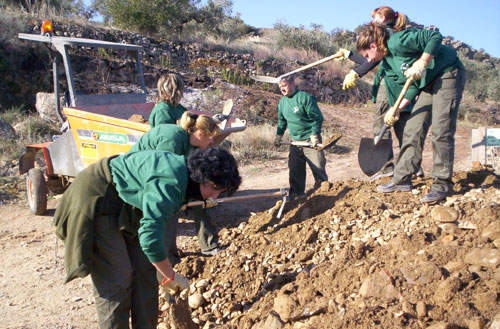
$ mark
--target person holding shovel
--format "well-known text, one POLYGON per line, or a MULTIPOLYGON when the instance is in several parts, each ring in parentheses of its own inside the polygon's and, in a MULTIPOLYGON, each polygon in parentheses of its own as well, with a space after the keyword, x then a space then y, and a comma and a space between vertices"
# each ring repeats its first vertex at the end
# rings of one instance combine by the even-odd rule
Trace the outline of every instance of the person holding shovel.
MULTIPOLYGON (((133 145, 129 152, 152 150, 168 151, 178 155, 188 156, 191 151, 196 148, 206 149, 212 144, 214 139, 221 133, 221 129, 217 126, 217 122, 209 116, 203 115, 198 115, 187 111, 182 114, 179 124, 161 124, 153 128, 142 136, 137 143, 133 145)), ((209 215, 202 206, 198 206, 189 208, 195 220, 195 226, 198 233, 198 239, 202 254, 211 254, 219 247, 217 229, 212 223, 209 215)), ((178 219, 178 215, 174 215, 167 226, 165 239, 170 243, 167 247, 167 251, 169 258, 172 263, 179 263, 179 258, 176 243, 176 231, 178 219)), ((207 202, 207 207, 217 205, 213 199, 207 202)))
POLYGON ((186 291, 189 287, 189 281, 174 271, 165 251, 164 234, 166 223, 187 199, 205 200, 209 198, 216 199, 221 192, 225 191, 230 194, 237 190, 241 182, 236 161, 228 151, 220 148, 196 149, 188 158, 165 151, 148 151, 134 152, 102 159, 81 172, 65 192, 55 212, 54 221, 57 236, 65 242, 65 256, 66 282, 91 274, 100 328, 121 329, 129 328, 129 316, 134 328, 156 328, 158 316, 158 284, 156 272, 160 272, 164 277, 162 284, 170 292, 186 291), (139 220, 122 214, 125 203, 142 210, 143 217, 139 220))
POLYGON ((399 118, 399 111, 405 108, 418 94, 418 98, 406 123, 403 134, 403 142, 391 183, 379 185, 377 189, 379 192, 412 191, 411 175, 421 166, 424 140, 431 124, 432 130, 433 164, 432 175, 434 179, 430 192, 421 198, 421 202, 435 202, 444 199, 449 192, 452 181, 454 154, 454 139, 458 110, 465 84, 465 70, 455 51, 451 48, 442 44, 442 35, 435 31, 410 28, 390 36, 385 27, 373 22, 366 31, 361 32, 357 41, 357 50, 370 61, 382 61, 388 93, 388 99, 391 106, 395 103, 395 95, 399 94, 408 78, 414 80, 397 109, 391 108, 385 116, 384 121, 389 126, 394 125, 399 118))
POLYGON ((184 86, 184 82, 182 78, 179 74, 169 73, 161 76, 158 81, 157 85, 158 89, 158 95, 156 104, 153 108, 149 118, 149 124, 151 128, 153 128, 161 124, 176 124, 178 119, 180 119, 182 115, 187 109, 179 103, 183 96, 184 86))
POLYGON ((293 76, 289 76, 282 79, 279 83, 280 91, 285 96, 281 98, 278 107, 278 119, 277 132, 274 143, 277 147, 281 145, 281 141, 286 129, 289 129, 290 138, 294 141, 310 141, 312 147, 306 147, 290 145, 290 150, 288 162, 289 171, 290 197, 292 199, 302 196, 305 192, 306 172, 306 162, 309 166, 313 174, 315 181, 315 187, 319 186, 321 182, 328 180, 325 168, 326 164, 326 159, 323 150, 320 151, 315 148, 321 141, 321 131, 323 120, 323 116, 317 104, 315 97, 303 91, 297 90, 293 76))
MULTIPOLYGON (((384 81, 384 71, 380 66, 374 78, 372 94, 372 101, 376 104, 375 115, 373 123, 373 133, 376 137, 380 132, 384 123, 384 117, 390 107, 387 99, 385 82, 384 81)), ((357 79, 365 75, 379 65, 380 61, 368 61, 365 57, 345 49, 339 49, 338 53, 343 54, 335 61, 340 61, 349 59, 360 65, 351 70, 345 77, 343 83, 343 90, 347 90, 355 87, 357 79)), ((402 13, 395 11, 390 7, 386 6, 382 6, 373 10, 371 15, 374 21, 385 26, 389 35, 406 29, 407 20, 406 16, 402 13)), ((402 112, 398 121, 394 126, 394 132, 401 148, 404 126, 411 110, 408 105, 402 112)), ((388 160, 379 172, 369 178, 371 180, 393 176, 394 168, 394 155, 392 149, 388 160)), ((381 138, 388 139, 392 139, 390 128, 381 138)), ((417 173, 417 176, 423 176, 423 170, 420 168, 417 173)))

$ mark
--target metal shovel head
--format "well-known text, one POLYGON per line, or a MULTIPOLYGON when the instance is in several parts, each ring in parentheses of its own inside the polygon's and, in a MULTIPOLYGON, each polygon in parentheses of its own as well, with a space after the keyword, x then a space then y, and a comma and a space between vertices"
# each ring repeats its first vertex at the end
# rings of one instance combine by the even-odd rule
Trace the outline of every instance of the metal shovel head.
POLYGON ((251 76, 251 78, 257 81, 261 82, 272 83, 274 84, 279 83, 280 79, 279 76, 277 79, 276 77, 264 76, 257 75, 255 76, 251 76))
POLYGON ((392 149, 392 139, 381 139, 376 146, 373 138, 362 138, 360 144, 358 154, 358 160, 360 167, 364 174, 368 176, 372 176, 376 173, 381 170, 387 161, 389 160, 392 149))

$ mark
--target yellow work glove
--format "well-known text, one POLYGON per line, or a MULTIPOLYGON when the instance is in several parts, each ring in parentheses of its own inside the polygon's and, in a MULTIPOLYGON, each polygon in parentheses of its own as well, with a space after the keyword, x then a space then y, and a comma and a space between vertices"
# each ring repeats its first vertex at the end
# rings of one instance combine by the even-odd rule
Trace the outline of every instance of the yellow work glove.
POLYGON ((345 77, 343 82, 343 86, 342 88, 343 90, 347 90, 352 88, 355 87, 356 83, 356 81, 359 76, 354 70, 351 70, 345 77))
POLYGON ((217 200, 214 199, 210 197, 211 198, 206 199, 205 202, 205 208, 211 208, 217 206, 218 204, 217 200))
POLYGON ((274 146, 278 147, 282 145, 281 144, 282 135, 276 135, 274 142, 274 146))
POLYGON ((173 279, 169 279, 165 276, 162 281, 162 285, 170 295, 174 295, 178 293, 182 293, 182 291, 189 289, 189 281, 185 278, 179 274, 174 272, 174 276, 173 279))
POLYGON ((314 135, 310 135, 310 139, 312 146, 312 147, 316 147, 319 143, 319 136, 315 134, 314 135))
POLYGON ((339 49, 335 55, 336 55, 340 56, 334 59, 336 61, 342 61, 348 59, 351 52, 349 50, 341 48, 342 49, 339 49))
POLYGON ((384 122, 388 127, 392 127, 399 119, 399 112, 397 112, 397 110, 391 107, 384 117, 384 122))
POLYGON ((414 62, 412 66, 405 71, 404 74, 408 79, 411 78, 415 80, 419 80, 423 77, 425 76, 426 69, 428 64, 427 62, 421 59, 420 59, 415 62, 414 62))

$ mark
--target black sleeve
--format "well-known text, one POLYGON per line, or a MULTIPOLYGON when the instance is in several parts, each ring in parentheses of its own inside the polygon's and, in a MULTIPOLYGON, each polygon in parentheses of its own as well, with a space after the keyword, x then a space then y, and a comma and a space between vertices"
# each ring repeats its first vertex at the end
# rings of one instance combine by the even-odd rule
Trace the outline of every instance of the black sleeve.
POLYGON ((363 77, 365 75, 374 68, 380 63, 380 61, 370 62, 368 62, 366 58, 357 53, 351 52, 350 56, 349 54, 349 59, 350 59, 356 63, 360 65, 359 66, 353 69, 358 75, 359 77, 363 77))

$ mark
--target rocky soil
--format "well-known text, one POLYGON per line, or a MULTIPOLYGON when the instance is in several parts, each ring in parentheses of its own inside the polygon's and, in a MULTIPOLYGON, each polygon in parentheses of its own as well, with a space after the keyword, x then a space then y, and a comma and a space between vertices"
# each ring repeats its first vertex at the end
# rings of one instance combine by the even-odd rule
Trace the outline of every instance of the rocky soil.
MULTIPOLYGON (((389 328, 399 327, 418 328, 500 328, 500 178, 488 168, 476 168, 469 172, 457 172, 454 177, 454 195, 438 205, 423 205, 418 199, 430 189, 431 178, 417 179, 412 193, 383 194, 374 192, 377 184, 385 181, 367 182, 352 179, 322 185, 318 190, 309 192, 307 197, 286 204, 283 218, 277 220, 276 213, 281 200, 271 209, 256 213, 235 227, 222 229, 220 235, 223 251, 213 257, 204 258, 194 254, 196 246, 187 247, 186 255, 176 269, 191 279, 190 304, 194 321, 201 328, 275 329, 282 328, 389 328)), ((162 311, 160 328, 173 328, 169 310, 173 305, 163 298, 160 307, 162 311)), ((178 323, 176 328, 189 327, 178 323)))

